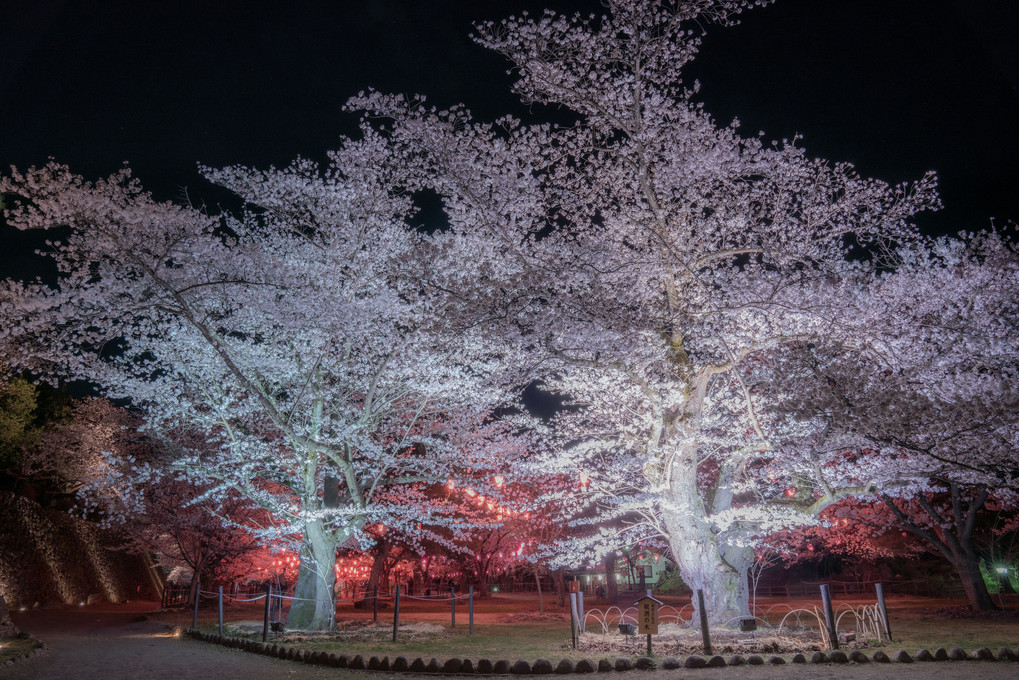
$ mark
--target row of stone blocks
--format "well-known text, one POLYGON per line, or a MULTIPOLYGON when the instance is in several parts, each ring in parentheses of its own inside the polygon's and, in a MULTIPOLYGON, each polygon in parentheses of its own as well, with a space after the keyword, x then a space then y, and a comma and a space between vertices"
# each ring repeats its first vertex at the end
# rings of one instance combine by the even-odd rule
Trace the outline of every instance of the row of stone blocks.
MULTIPOLYGON (((702 657, 694 654, 682 660, 669 656, 659 661, 649 657, 604 659, 598 661, 563 659, 556 664, 546 659, 539 659, 534 662, 483 659, 477 660, 454 658, 443 661, 433 658, 426 662, 423 658, 409 659, 400 655, 395 658, 331 653, 301 649, 246 639, 191 631, 192 637, 202 640, 283 659, 306 663, 361 670, 447 674, 563 674, 639 670, 691 668, 771 664, 776 665, 788 663, 782 656, 740 655, 702 657)), ((1019 648, 1014 652, 1007 648, 1000 648, 996 654, 984 646, 970 653, 958 648, 947 650, 940 648, 932 653, 925 649, 912 656, 902 649, 890 656, 879 650, 869 657, 860 650, 823 652, 818 650, 810 655, 795 654, 790 661, 797 664, 866 663, 873 661, 877 663, 954 660, 1019 661, 1019 648)))

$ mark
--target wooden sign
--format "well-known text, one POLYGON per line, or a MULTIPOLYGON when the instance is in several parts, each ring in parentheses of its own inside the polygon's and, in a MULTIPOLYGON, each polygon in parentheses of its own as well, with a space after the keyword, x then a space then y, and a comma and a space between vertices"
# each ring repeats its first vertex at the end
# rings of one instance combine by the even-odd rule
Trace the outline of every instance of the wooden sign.
POLYGON ((661 601, 649 596, 645 596, 634 603, 637 608, 637 622, 639 634, 658 634, 658 612, 661 601))

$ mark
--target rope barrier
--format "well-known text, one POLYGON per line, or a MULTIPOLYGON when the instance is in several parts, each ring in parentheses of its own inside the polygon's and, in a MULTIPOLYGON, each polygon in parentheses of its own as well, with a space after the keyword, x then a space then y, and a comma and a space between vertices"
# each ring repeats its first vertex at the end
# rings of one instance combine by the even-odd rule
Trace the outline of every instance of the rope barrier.
MULTIPOLYGON (((248 599, 239 598, 235 596, 224 594, 222 599, 240 602, 251 602, 263 600, 265 596, 264 594, 248 599)), ((219 596, 219 592, 209 591, 199 591, 199 595, 205 596, 210 598, 219 596)))
MULTIPOLYGON (((335 598, 335 603, 348 602, 371 601, 377 597, 380 601, 390 601, 394 599, 392 594, 384 594, 374 595, 366 593, 362 596, 355 595, 349 598, 335 598)), ((407 599, 434 602, 447 602, 451 599, 449 594, 428 596, 413 596, 401 594, 401 599, 407 599)), ((266 597, 264 593, 250 598, 243 598, 233 595, 224 594, 222 599, 237 602, 252 602, 261 601, 266 597)), ((315 598, 301 598, 275 593, 271 596, 277 600, 281 600, 315 602, 315 598)), ((219 593, 215 591, 198 590, 198 595, 207 599, 218 598, 219 593)), ((460 594, 453 598, 457 600, 470 600, 470 594, 460 594)))

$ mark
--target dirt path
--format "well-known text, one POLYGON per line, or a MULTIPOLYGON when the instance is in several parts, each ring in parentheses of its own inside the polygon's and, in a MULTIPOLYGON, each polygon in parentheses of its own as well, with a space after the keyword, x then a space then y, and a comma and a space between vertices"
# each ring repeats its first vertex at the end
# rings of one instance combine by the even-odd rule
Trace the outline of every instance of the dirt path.
MULTIPOLYGON (((12 617, 18 626, 46 642, 49 650, 43 655, 17 665, 0 668, 2 680, 234 680, 338 680, 409 680, 416 677, 435 677, 354 671, 302 665, 183 638, 173 638, 166 624, 145 617, 154 605, 150 603, 133 603, 125 605, 25 612, 12 617)), ((624 676, 632 680, 674 680, 676 675, 706 680, 736 679, 743 680, 847 680, 1004 680, 1019 677, 1019 663, 977 662, 957 662, 848 666, 771 666, 646 672, 633 671, 624 676)))

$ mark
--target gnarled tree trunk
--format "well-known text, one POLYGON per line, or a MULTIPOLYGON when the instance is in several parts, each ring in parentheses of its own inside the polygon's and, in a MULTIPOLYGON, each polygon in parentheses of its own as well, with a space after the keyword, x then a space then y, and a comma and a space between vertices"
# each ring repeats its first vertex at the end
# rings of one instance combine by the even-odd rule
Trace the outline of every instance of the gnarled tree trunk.
MULTIPOLYGON (((696 457, 692 452, 687 456, 676 456, 671 473, 670 497, 663 510, 663 518, 668 534, 673 555, 685 583, 693 589, 694 621, 699 621, 700 613, 696 590, 703 590, 709 625, 735 627, 741 618, 750 618, 748 572, 754 558, 752 549, 726 540, 728 534, 715 532, 698 485, 696 457)), ((727 505, 727 491, 719 487, 713 495, 715 505, 727 505)))

